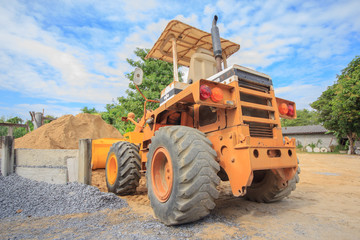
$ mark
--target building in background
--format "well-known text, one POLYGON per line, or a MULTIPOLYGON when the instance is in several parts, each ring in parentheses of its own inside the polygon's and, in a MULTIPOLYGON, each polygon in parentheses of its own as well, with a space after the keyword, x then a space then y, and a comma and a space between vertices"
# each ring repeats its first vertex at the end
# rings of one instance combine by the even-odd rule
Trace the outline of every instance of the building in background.
POLYGON ((319 148, 325 148, 329 151, 330 151, 330 147, 331 145, 335 146, 339 144, 338 143, 336 137, 332 133, 326 134, 329 131, 320 125, 309 125, 307 126, 282 127, 282 131, 283 135, 288 137, 291 138, 295 138, 296 140, 296 145, 298 146, 300 145, 304 147, 304 148, 309 145, 314 144, 319 148))

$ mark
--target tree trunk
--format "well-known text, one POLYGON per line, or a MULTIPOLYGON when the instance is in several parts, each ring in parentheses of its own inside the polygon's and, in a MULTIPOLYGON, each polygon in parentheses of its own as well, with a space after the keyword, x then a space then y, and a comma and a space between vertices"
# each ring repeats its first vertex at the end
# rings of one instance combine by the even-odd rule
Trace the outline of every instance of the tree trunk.
POLYGON ((351 132, 348 134, 347 135, 349 142, 350 155, 351 154, 355 154, 354 144, 353 133, 351 132))

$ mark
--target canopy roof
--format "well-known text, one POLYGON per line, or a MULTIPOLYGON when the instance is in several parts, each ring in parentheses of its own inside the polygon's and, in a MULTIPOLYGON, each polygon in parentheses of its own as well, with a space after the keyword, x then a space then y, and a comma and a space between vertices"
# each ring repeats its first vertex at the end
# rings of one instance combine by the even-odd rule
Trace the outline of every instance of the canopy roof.
MULTIPOLYGON (((177 50, 178 64, 189 67, 190 63, 190 59, 193 53, 195 53, 196 49, 200 47, 212 51, 212 41, 211 34, 188 25, 176 20, 171 20, 168 24, 163 32, 148 54, 145 59, 152 58, 159 59, 168 62, 173 63, 172 44, 171 39, 175 38, 177 45, 177 50)), ((232 42, 228 40, 221 38, 221 46, 223 51, 223 55, 227 58, 240 49, 240 45, 232 42)))

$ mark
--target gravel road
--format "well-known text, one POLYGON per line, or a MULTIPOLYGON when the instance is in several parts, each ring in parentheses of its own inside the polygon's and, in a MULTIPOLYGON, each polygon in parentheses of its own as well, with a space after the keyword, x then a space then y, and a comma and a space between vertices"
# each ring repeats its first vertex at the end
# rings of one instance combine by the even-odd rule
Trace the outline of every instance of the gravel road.
POLYGON ((128 206, 125 199, 122 199, 111 193, 100 192, 98 188, 91 186, 75 183, 71 183, 64 185, 51 184, 29 180, 13 174, 7 177, 0 177, 0 224, 0 239, 7 239, 72 239, 76 238, 85 239, 97 239, 102 238, 121 239, 166 239, 170 238, 183 239, 190 238, 201 229, 204 223, 227 221, 214 215, 200 223, 190 224, 178 227, 168 227, 160 223, 149 214, 142 215, 134 214, 128 206))

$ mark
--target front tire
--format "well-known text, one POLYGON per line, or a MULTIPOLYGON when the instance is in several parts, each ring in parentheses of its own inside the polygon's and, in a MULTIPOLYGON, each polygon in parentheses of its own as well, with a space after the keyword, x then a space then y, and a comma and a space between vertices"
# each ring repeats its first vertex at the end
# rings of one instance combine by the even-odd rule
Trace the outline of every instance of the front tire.
POLYGON ((195 129, 183 126, 171 126, 160 128, 152 139, 147 158, 147 185, 149 198, 156 217, 162 222, 167 225, 176 225, 196 221, 208 215, 215 206, 214 200, 218 198, 219 193, 216 187, 220 182, 220 178, 216 175, 220 168, 219 164, 216 161, 216 153, 213 149, 211 143, 202 132, 195 129))
POLYGON ((140 174, 140 161, 139 150, 137 146, 131 143, 124 141, 119 141, 121 142, 114 143, 110 149, 108 154, 105 171, 106 175, 106 180, 108 191, 121 195, 129 195, 135 193, 136 189, 139 184, 140 174))

